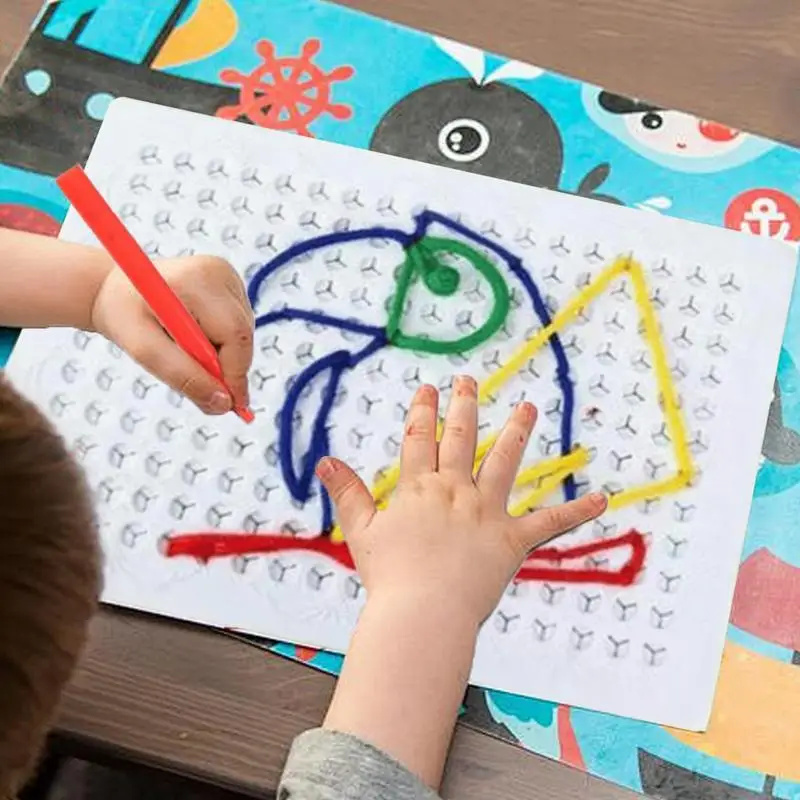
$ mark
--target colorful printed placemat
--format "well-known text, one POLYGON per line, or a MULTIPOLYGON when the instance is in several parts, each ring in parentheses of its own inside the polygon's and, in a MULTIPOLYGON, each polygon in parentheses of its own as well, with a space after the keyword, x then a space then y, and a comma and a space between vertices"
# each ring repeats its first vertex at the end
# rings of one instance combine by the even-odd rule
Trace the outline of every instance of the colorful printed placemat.
MULTIPOLYGON (((47 5, 0 93, 0 225, 55 234, 67 209, 52 176, 86 157, 109 102, 116 96, 129 96, 546 187, 791 241, 800 240, 800 154, 791 148, 684 114, 325 4, 299 0, 152 0, 65 0, 47 5)), ((798 374, 800 309, 794 309, 787 327, 715 705, 707 733, 692 734, 529 699, 473 690, 468 697, 467 719, 486 730, 518 741, 525 747, 629 787, 662 798, 800 797, 800 617, 800 535, 794 522, 800 500, 800 378, 798 374)), ((337 658, 276 645, 276 649, 333 672, 338 668, 337 658)), ((9 332, 0 345, 0 360, 14 338, 9 332)))

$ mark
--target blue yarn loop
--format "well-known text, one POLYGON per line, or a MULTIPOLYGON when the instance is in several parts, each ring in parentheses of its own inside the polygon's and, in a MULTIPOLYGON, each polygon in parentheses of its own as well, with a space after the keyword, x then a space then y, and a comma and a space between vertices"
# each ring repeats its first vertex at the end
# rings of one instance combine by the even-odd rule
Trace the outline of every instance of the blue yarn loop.
MULTIPOLYGON (((282 476, 291 495, 297 502, 306 502, 311 498, 316 464, 331 452, 328 419, 344 373, 351 370, 389 344, 386 329, 312 310, 286 307, 257 316, 256 327, 260 328, 282 321, 302 321, 365 336, 370 341, 357 352, 337 350, 319 359, 298 373, 288 390, 279 416, 278 453, 282 476), (304 391, 313 380, 327 373, 327 380, 322 391, 321 402, 313 421, 308 449, 299 458, 295 451, 295 433, 294 418, 304 391)), ((247 291, 251 305, 256 309, 264 282, 281 268, 304 255, 329 247, 352 242, 384 239, 398 243, 405 250, 424 237, 431 225, 438 224, 492 253, 504 262, 526 291, 541 327, 551 325, 552 319, 540 291, 519 258, 502 246, 462 224, 427 208, 416 216, 413 232, 379 226, 331 233, 296 243, 257 270, 250 280, 247 291)), ((556 381, 562 395, 563 407, 560 429, 561 455, 571 453, 573 441, 574 387, 570 375, 569 362, 559 336, 553 333, 548 342, 556 361, 556 381)), ((334 523, 330 498, 322 489, 322 531, 329 531, 334 523)), ((567 501, 576 498, 576 488, 574 478, 570 476, 564 480, 564 494, 567 501)))
POLYGON ((413 244, 417 237, 401 230, 376 226, 364 229, 340 231, 311 238, 294 244, 258 269, 250 279, 247 291, 251 306, 255 309, 258 302, 262 285, 273 274, 287 264, 312 252, 333 246, 357 241, 380 240, 389 240, 399 243, 404 249, 413 244))
POLYGON ((341 377, 345 371, 352 369, 386 345, 387 341, 385 336, 373 338, 364 348, 354 353, 346 350, 334 351, 305 368, 296 376, 289 389, 279 416, 278 453, 283 478, 293 498, 300 502, 305 502, 312 496, 311 485, 314 478, 314 470, 319 460, 330 453, 328 418, 337 394, 341 377), (316 378, 328 372, 327 381, 323 389, 321 402, 313 421, 308 449, 299 459, 299 472, 295 444, 294 419, 298 404, 306 387, 316 378))
POLYGON ((354 320, 336 317, 317 311, 311 311, 289 307, 273 311, 256 318, 255 327, 259 328, 280 321, 298 320, 372 337, 385 337, 385 330, 379 327, 367 325, 354 320))

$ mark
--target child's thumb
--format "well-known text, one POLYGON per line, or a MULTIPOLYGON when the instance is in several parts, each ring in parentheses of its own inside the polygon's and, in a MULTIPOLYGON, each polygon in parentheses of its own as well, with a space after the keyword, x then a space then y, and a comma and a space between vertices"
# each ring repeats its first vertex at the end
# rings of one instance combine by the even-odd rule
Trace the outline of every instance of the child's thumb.
POLYGON ((357 528, 367 525, 376 511, 374 500, 361 478, 348 466, 337 458, 324 457, 317 466, 317 475, 334 503, 339 524, 345 535, 357 528))
POLYGON ((515 533, 522 552, 527 554, 531 550, 555 537, 562 535, 601 515, 607 509, 607 498, 601 493, 592 493, 572 501, 540 509, 515 520, 515 533))

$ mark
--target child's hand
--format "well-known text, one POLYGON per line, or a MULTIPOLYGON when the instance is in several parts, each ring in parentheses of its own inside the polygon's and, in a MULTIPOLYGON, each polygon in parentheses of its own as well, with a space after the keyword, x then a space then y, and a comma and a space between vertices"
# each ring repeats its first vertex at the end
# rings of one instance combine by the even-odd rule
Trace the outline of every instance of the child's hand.
POLYGON ((344 462, 328 457, 319 464, 318 474, 335 504, 339 521, 369 596, 390 597, 389 603, 419 600, 465 611, 476 626, 487 618, 530 550, 546 541, 600 515, 607 506, 603 494, 591 494, 577 500, 512 519, 506 511, 507 501, 536 417, 536 409, 527 402, 517 406, 473 480, 477 433, 477 394, 474 380, 466 376, 456 380, 439 447, 436 442, 438 396, 434 387, 422 386, 415 396, 407 416, 399 482, 388 509, 377 511, 370 493, 359 477, 344 462))
POLYGON ((338 518, 368 594, 324 726, 330 730, 354 735, 389 754, 431 787, 438 787, 459 705, 469 676, 479 626, 493 611, 510 580, 532 548, 599 515, 607 507, 604 496, 596 494, 514 519, 507 514, 508 498, 536 417, 535 407, 525 402, 517 406, 473 480, 477 433, 477 388, 473 379, 461 377, 455 383, 440 443, 436 441, 438 398, 435 388, 424 386, 417 393, 407 416, 398 486, 387 509, 378 511, 364 483, 347 465, 331 457, 320 461, 317 472, 336 506, 338 518))
POLYGON ((249 406, 247 375, 253 356, 253 314, 242 282, 230 265, 222 259, 209 256, 193 256, 162 261, 157 265, 168 283, 195 318, 211 342, 217 347, 225 379, 233 394, 233 398, 201 367, 169 337, 123 272, 117 268, 112 269, 99 288, 92 307, 91 322, 93 329, 115 342, 144 368, 195 403, 204 413, 219 414, 229 412, 234 405, 249 406))

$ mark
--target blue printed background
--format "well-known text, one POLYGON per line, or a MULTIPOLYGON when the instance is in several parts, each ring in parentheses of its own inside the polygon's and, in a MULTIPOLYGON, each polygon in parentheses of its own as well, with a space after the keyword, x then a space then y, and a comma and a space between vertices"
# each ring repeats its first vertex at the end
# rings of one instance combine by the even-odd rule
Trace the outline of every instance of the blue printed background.
MULTIPOLYGON (((54 234, 67 209, 52 176, 84 156, 110 99, 122 93, 207 113, 239 101, 239 87, 220 76, 228 69, 248 75, 262 65, 257 43, 268 39, 279 58, 296 58, 309 40, 318 39, 322 48, 310 60, 325 72, 347 65, 353 73, 332 83, 330 102, 349 107, 349 119, 325 112, 308 120, 310 135, 344 144, 448 163, 439 139, 447 108, 474 126, 459 129, 465 147, 482 128, 491 141, 484 157, 448 164, 574 192, 603 195, 623 204, 711 224, 741 227, 766 197, 768 207, 751 226, 752 233, 800 240, 800 154, 797 150, 683 114, 626 99, 565 77, 517 65, 331 5, 306 0, 60 0, 41 15, 31 39, 3 86, 0 114, 0 224, 54 234), (62 120, 55 137, 21 136, 20 130, 46 129, 56 114, 62 120), (404 133, 399 119, 415 121, 404 133), (88 93, 68 87, 92 86, 88 93), (505 143, 503 159, 494 152, 505 143)), ((774 404, 752 512, 712 726, 703 737, 689 738, 660 727, 493 692, 471 691, 466 720, 516 739, 526 747, 634 789, 665 797, 800 797, 800 619, 772 615, 765 596, 800 603, 800 457, 800 306, 794 301, 777 376, 780 405, 774 404), (754 695, 747 687, 767 683, 775 692, 754 695)), ((327 671, 338 672, 340 658, 277 644, 273 649, 327 671)), ((0 364, 8 356, 14 333, 0 330, 0 364)))

